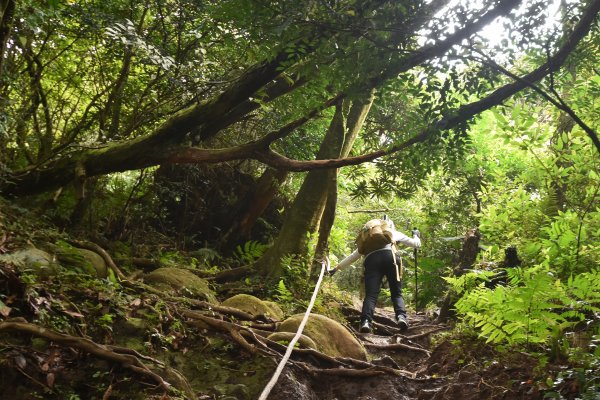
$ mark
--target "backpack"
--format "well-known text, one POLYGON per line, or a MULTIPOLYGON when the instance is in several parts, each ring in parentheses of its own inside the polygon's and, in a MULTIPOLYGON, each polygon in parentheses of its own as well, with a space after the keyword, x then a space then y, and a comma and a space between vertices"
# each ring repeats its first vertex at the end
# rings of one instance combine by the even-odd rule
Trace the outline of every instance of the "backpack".
POLYGON ((358 251, 361 255, 366 255, 373 251, 381 249, 387 245, 393 243, 393 230, 386 220, 374 219, 367 222, 360 231, 356 240, 358 251))

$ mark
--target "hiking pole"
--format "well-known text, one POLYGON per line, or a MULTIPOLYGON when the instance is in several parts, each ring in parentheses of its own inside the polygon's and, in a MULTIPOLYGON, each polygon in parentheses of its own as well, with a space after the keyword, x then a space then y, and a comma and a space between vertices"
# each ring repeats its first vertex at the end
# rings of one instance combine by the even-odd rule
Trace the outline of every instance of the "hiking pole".
MULTIPOLYGON (((415 268, 415 314, 418 310, 418 270, 417 255, 418 251, 416 247, 415 247, 413 252, 415 268)), ((415 227, 412 232, 414 238, 415 235, 420 238, 420 233, 418 229, 415 227)))

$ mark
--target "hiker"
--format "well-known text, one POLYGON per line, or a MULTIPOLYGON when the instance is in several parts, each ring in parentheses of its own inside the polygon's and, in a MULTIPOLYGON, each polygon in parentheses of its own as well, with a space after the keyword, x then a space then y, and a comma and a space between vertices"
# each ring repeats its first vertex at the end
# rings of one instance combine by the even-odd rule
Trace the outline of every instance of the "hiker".
POLYGON ((359 331, 363 333, 370 333, 372 329, 372 323, 375 306, 381 288, 383 277, 387 276, 391 294, 391 298, 395 313, 397 324, 402 331, 408 329, 408 325, 404 301, 401 291, 402 283, 402 262, 400 256, 395 251, 395 244, 398 243, 418 249, 421 245, 418 229, 413 230, 413 237, 411 238, 396 230, 393 222, 385 214, 382 220, 372 220, 366 223, 362 229, 357 240, 358 248, 351 254, 339 262, 337 266, 329 271, 330 275, 350 265, 356 261, 363 255, 365 295, 363 302, 359 331), (364 242, 371 240, 371 232, 384 232, 386 237, 385 241, 373 239, 374 246, 365 246, 364 242))

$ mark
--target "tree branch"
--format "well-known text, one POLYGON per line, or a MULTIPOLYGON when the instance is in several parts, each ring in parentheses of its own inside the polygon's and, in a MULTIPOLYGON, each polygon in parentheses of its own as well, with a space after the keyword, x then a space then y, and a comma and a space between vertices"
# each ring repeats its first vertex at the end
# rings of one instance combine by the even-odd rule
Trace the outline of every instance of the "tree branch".
POLYGON ((566 103, 556 91, 552 84, 550 90, 556 98, 554 98, 537 85, 520 77, 501 66, 488 57, 486 56, 485 60, 478 60, 481 62, 493 68, 514 80, 523 84, 532 89, 557 108, 564 112, 572 118, 574 122, 582 128, 590 138, 595 146, 598 152, 600 152, 600 140, 597 133, 588 125, 582 120, 576 114, 566 103))

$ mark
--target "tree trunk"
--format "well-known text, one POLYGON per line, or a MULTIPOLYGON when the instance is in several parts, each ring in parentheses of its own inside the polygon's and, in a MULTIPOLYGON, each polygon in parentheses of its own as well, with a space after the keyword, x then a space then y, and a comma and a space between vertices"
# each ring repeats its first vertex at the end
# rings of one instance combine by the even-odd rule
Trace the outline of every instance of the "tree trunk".
MULTIPOLYGON (((257 262, 258 269, 265 275, 273 279, 278 279, 281 274, 281 259, 287 255, 300 258, 304 257, 308 254, 309 234, 313 234, 317 228, 327 199, 328 181, 330 177, 331 170, 316 170, 308 173, 293 203, 288 212, 280 233, 273 245, 257 262)), ((328 130, 318 152, 317 159, 335 158, 340 154, 343 144, 345 125, 342 104, 337 104, 335 113, 328 130)))
POLYGON ((278 170, 267 168, 257 182, 254 190, 242 199, 239 203, 238 211, 234 215, 230 226, 221 240, 221 249, 226 251, 232 249, 238 244, 249 239, 253 227, 258 218, 260 217, 278 192, 279 188, 288 175, 288 171, 278 170))
MULTIPOLYGON (((559 171, 569 167, 570 163, 566 162, 562 155, 570 153, 570 143, 569 136, 575 126, 575 121, 566 112, 562 111, 558 114, 556 122, 557 127, 550 141, 555 145, 562 141, 562 147, 554 149, 555 158, 554 163, 559 171)), ((549 196, 546 209, 546 214, 550 216, 557 216, 559 212, 564 211, 568 201, 566 195, 568 189, 566 180, 559 175, 552 178, 550 185, 549 196)), ((561 96, 564 101, 569 102, 571 95, 571 91, 576 80, 576 68, 573 62, 566 65, 571 78, 569 83, 564 85, 564 89, 561 96)))
MULTIPOLYGON (((337 180, 339 169, 330 170, 330 179, 328 183, 327 199, 319 227, 318 239, 315 251, 314 259, 311 267, 310 280, 315 283, 320 273, 320 262, 329 252, 329 245, 328 241, 334 222, 337 203, 337 180)), ((375 91, 372 91, 370 96, 365 102, 354 102, 349 112, 347 126, 347 130, 341 152, 340 157, 343 158, 348 156, 369 112, 374 99, 375 91)))
MULTIPOLYGON (((315 255, 323 256, 327 246, 327 239, 334 221, 337 189, 337 169, 309 171, 288 213, 280 234, 274 244, 257 263, 259 268, 264 274, 276 280, 281 274, 281 259, 287 255, 291 255, 307 261, 309 239, 319 228, 319 241, 315 255), (323 216, 327 206, 327 214, 323 216)), ((372 93, 368 100, 363 102, 354 102, 350 108, 347 119, 344 115, 344 105, 339 103, 336 107, 336 111, 318 154, 317 159, 337 157, 347 157, 369 111, 374 98, 372 93), (346 119, 349 125, 346 127, 346 119)))
POLYGON ((3 62, 5 58, 5 52, 7 47, 8 39, 11 33, 13 24, 16 1, 12 0, 0 0, 0 75, 2 75, 3 67, 3 62))
MULTIPOLYGON (((474 265, 479 249, 480 233, 478 228, 468 230, 463 241, 463 246, 459 258, 458 266, 454 270, 454 276, 462 276, 468 268, 469 270, 474 265)), ((453 314, 452 308, 457 299, 454 292, 450 291, 443 300, 437 320, 442 323, 445 323, 453 314)))

